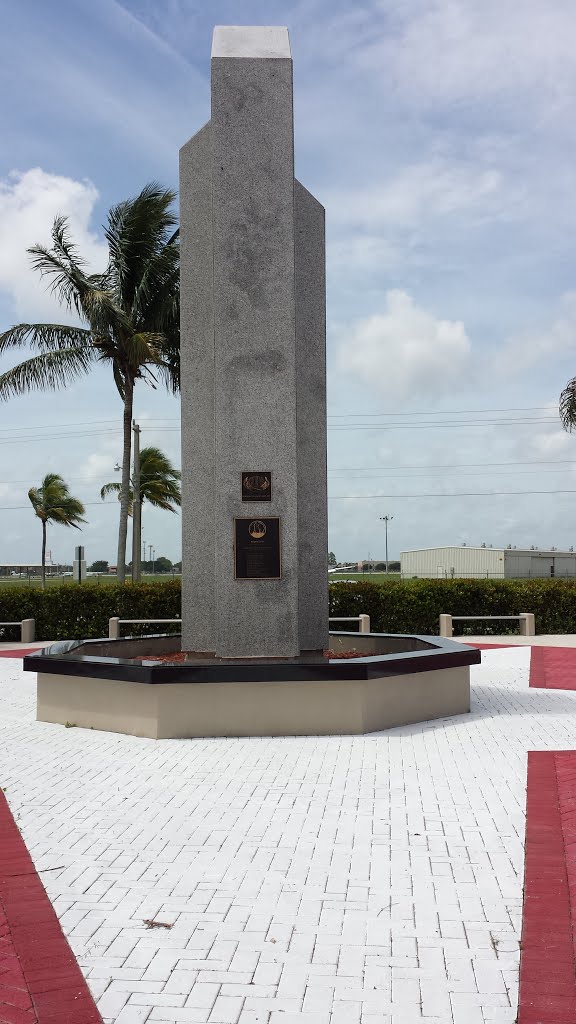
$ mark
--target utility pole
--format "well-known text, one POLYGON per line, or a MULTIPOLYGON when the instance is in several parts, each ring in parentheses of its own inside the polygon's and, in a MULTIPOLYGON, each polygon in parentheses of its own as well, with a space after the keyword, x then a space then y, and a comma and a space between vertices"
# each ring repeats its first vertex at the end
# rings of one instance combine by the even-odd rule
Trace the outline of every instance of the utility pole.
POLYGON ((134 455, 132 487, 133 491, 132 524, 133 529, 132 542, 132 582, 136 584, 141 578, 141 564, 140 555, 141 533, 141 511, 140 488, 140 427, 133 420, 133 439, 134 455))
POLYGON ((395 517, 387 515, 379 518, 380 520, 385 522, 385 560, 386 564, 385 573, 388 574, 388 523, 395 517))

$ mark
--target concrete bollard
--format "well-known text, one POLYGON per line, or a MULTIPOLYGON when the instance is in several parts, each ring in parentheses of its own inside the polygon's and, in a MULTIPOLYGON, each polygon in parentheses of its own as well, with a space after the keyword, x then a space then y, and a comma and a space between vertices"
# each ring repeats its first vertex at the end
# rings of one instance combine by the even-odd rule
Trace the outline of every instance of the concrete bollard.
POLYGON ((370 633, 370 616, 366 614, 359 614, 359 633, 370 633))
POLYGON ((440 625, 439 628, 441 637, 449 638, 453 637, 453 627, 452 616, 448 614, 441 614, 439 618, 440 625))
POLYGON ((120 621, 119 617, 111 617, 109 620, 109 639, 120 639, 120 621))
POLYGON ((521 613, 520 618, 520 625, 519 627, 520 635, 527 636, 535 636, 535 617, 533 613, 521 613))
POLYGON ((21 621, 21 642, 34 642, 35 638, 35 619, 29 618, 21 621))

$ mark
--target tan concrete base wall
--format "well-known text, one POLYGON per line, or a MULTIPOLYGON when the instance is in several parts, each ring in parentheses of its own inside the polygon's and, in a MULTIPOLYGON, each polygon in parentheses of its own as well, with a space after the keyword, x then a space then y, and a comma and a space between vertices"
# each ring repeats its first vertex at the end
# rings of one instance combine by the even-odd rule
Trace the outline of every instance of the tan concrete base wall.
POLYGON ((370 680, 363 684, 367 689, 364 711, 364 732, 371 732, 403 725, 466 713, 470 711, 470 672, 468 666, 403 675, 370 680))
POLYGON ((407 724, 469 712, 470 706, 469 668, 461 667, 369 680, 330 680, 314 682, 175 683, 157 685, 38 673, 37 720, 153 738, 241 736, 362 734, 407 724))
POLYGON ((143 685, 138 683, 43 673, 37 673, 37 720, 41 721, 73 725, 100 730, 153 738, 157 737, 158 710, 157 687, 143 685))

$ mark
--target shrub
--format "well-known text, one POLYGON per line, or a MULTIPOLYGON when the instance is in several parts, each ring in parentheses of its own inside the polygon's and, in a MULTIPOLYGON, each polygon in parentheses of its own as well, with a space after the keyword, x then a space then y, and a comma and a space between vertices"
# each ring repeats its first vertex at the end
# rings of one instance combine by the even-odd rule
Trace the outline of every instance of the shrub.
MULTIPOLYGON (((159 585, 146 583, 102 586, 87 583, 79 585, 69 583, 42 591, 23 587, 0 589, 0 621, 18 621, 24 618, 35 618, 37 640, 89 639, 106 637, 108 633, 108 619, 116 615, 122 618, 176 618, 180 616, 180 580, 174 580, 159 585)), ((124 627, 123 632, 138 635, 155 629, 154 625, 124 627)), ((179 632, 179 626, 159 626, 157 632, 179 632)))
MULTIPOLYGON (((524 611, 535 613, 537 632, 543 634, 576 633, 576 580, 460 580, 416 580, 380 583, 334 583, 330 589, 330 615, 357 615, 364 612, 371 616, 371 629, 377 632, 439 634, 439 614, 466 615, 517 615, 524 611)), ((518 623, 496 620, 492 622, 455 622, 454 633, 464 635, 495 635, 518 632, 518 623)))
MULTIPOLYGON (((440 614, 465 615, 516 615, 522 612, 534 612, 536 619, 536 629, 540 634, 576 633, 576 580, 405 580, 391 579, 384 582, 359 581, 354 583, 336 582, 329 586, 330 616, 356 616, 362 613, 370 615, 372 631, 438 635, 440 614)), ((87 583, 80 585, 70 583, 43 591, 24 587, 0 587, 0 621, 18 621, 28 617, 36 619, 36 635, 39 640, 86 639, 108 636, 108 618, 179 618, 181 605, 180 579, 161 584, 147 583, 103 586, 87 583)), ((455 622, 455 633, 495 635, 518 632, 518 623, 495 620, 491 622, 455 622)), ((179 626, 126 626, 122 632, 134 635, 149 632, 179 632, 179 626)), ((2 639, 19 639, 17 629, 6 630, 2 639)), ((333 629, 354 630, 354 623, 334 624, 333 629)))

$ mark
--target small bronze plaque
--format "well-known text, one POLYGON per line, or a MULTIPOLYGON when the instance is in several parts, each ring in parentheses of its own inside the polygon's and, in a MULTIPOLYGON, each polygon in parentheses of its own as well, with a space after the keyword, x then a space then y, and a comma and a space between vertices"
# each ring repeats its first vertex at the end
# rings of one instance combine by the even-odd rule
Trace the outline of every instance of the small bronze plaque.
POLYGON ((281 579, 280 517, 243 517, 234 519, 235 539, 235 579, 281 579))
POLYGON ((271 501, 271 472, 242 472, 242 501, 258 501, 267 502, 271 501))

